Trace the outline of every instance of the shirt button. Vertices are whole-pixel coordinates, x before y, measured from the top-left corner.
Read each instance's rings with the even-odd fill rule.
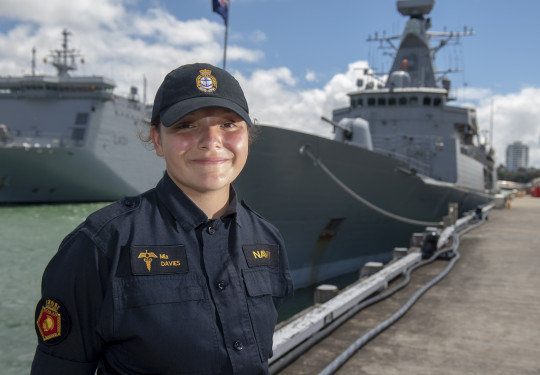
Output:
[[[228,285],[229,284],[225,281],[219,281],[217,284],[218,289],[221,291],[223,291]]]
[[[233,346],[236,351],[240,351],[243,350],[243,344],[239,341],[235,341],[233,345]]]
[[[207,232],[212,235],[216,232],[216,230],[213,226],[209,226],[208,228],[207,226]]]

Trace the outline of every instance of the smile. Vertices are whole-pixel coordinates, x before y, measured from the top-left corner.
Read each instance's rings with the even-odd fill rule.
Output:
[[[192,160],[192,162],[197,164],[204,165],[217,165],[225,163],[229,161],[229,159],[225,158],[202,158],[200,159],[196,159]]]

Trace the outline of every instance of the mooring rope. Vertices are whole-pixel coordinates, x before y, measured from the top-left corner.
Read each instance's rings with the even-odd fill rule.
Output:
[[[301,154],[305,154],[310,158],[335,182],[343,189],[354,198],[370,208],[384,215],[399,221],[404,222],[409,224],[425,226],[438,226],[441,224],[438,222],[434,222],[422,221],[403,217],[385,210],[373,204],[362,197],[355,192],[346,185],[330,171],[320,159],[315,157],[312,153],[308,151],[307,146],[303,145],[299,150]]]

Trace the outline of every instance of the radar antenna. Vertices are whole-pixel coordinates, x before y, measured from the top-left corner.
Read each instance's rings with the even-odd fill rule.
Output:
[[[57,70],[58,76],[69,76],[69,71],[76,70],[77,66],[75,62],[75,58],[81,56],[79,52],[74,49],[70,49],[68,46],[68,37],[72,34],[68,31],[65,28],[62,33],[63,36],[62,49],[53,50],[50,55],[53,60],[51,63]],[[84,63],[84,59],[81,58],[81,63]],[[47,61],[45,58],[44,60],[46,63]]]

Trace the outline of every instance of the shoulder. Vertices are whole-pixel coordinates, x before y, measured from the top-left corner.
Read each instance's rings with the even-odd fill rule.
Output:
[[[264,217],[260,214],[248,206],[246,202],[242,200],[239,206],[238,211],[240,223],[241,227],[246,227],[252,230],[256,233],[262,232],[273,237],[281,243],[283,243],[283,239],[281,234],[277,227]]]
[[[87,217],[87,219],[73,232],[84,232],[88,237],[94,241],[100,242],[107,237],[114,237],[116,232],[130,231],[133,224],[137,217],[147,211],[147,207],[155,205],[155,197],[154,188],[138,196],[126,197],[96,211]]]
[[[112,222],[128,216],[139,209],[141,205],[142,196],[137,196],[133,197],[126,197],[111,204],[91,214],[86,220],[84,224],[86,229],[92,233],[95,234],[102,230],[106,226]]]
[[[248,205],[244,200],[242,200],[240,205],[241,211],[242,216],[245,217],[249,218],[250,220],[255,221],[268,226],[276,229],[277,230],[273,224],[260,214],[254,210],[250,207]]]

